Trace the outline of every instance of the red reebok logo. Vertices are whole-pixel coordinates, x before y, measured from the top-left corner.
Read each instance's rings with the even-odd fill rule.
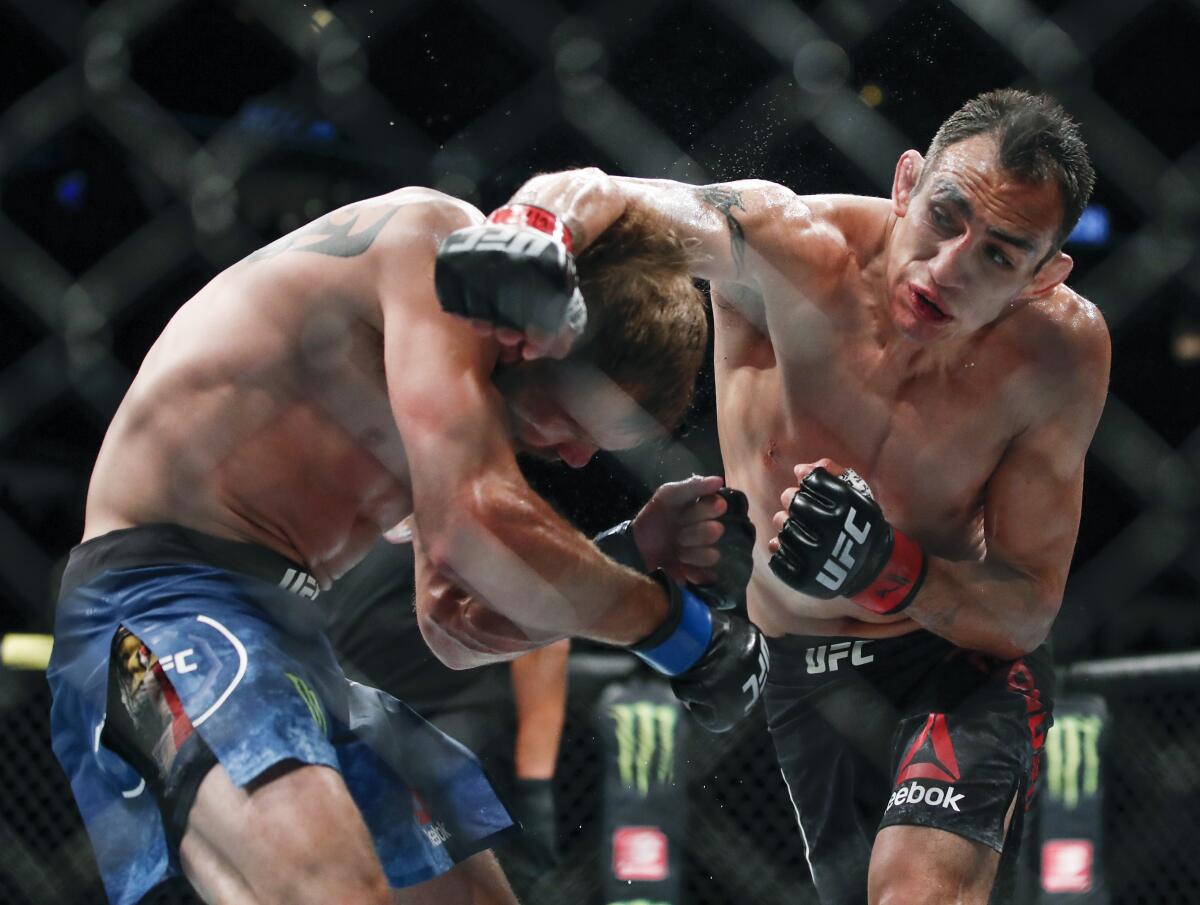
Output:
[[[945,714],[933,713],[929,717],[925,725],[906,753],[896,781],[897,785],[910,779],[924,779],[948,782],[954,782],[960,779],[960,773],[946,721]]]

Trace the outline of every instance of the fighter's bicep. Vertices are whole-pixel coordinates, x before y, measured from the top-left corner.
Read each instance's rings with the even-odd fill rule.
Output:
[[[1078,531],[1082,502],[1083,468],[1083,449],[1066,448],[1062,425],[1049,424],[1013,440],[987,485],[984,512],[984,529],[988,562],[1002,563],[1026,573],[1041,587],[1046,598],[1057,602],[1065,583]]]
[[[481,483],[492,479],[515,480],[519,476],[501,398],[490,380],[496,357],[495,341],[479,337],[464,323],[440,311],[431,283],[408,286],[406,303],[395,302],[384,312],[384,365],[390,405],[404,451],[416,522],[432,540],[440,539],[466,501],[475,497]]]

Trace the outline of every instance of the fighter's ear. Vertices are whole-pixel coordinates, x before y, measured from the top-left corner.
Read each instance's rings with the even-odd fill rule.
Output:
[[[1073,267],[1073,259],[1068,255],[1060,251],[1054,255],[1040,267],[1022,294],[1028,297],[1038,296],[1049,291],[1066,280]]]
[[[898,217],[905,216],[925,163],[923,156],[916,150],[911,149],[904,152],[899,159],[896,166],[892,190],[893,212]]]

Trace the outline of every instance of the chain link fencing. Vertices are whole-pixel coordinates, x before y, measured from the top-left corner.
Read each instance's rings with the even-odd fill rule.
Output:
[[[3,0],[0,4],[0,245],[0,631],[48,631],[57,574],[80,532],[87,477],[105,429],[147,347],[178,306],[216,272],[299,224],[350,200],[409,184],[432,185],[487,209],[501,203],[533,171],[591,164],[616,172],[701,182],[748,177],[771,178],[803,192],[887,193],[896,157],[907,147],[923,148],[941,120],[967,97],[1000,84],[1049,90],[1080,120],[1100,176],[1089,234],[1072,243],[1074,286],[1103,310],[1115,342],[1111,394],[1089,457],[1081,538],[1055,641],[1060,660],[1200,647],[1198,518],[1200,450],[1200,270],[1195,253],[1200,197],[1200,98],[1184,66],[1200,40],[1200,0],[1013,0],[760,2],[632,0],[347,0],[326,4],[296,0]],[[1188,803],[1197,797],[1194,690],[1142,687],[1132,678],[1103,688],[1112,709],[1113,768],[1121,777],[1106,807],[1113,901],[1190,901],[1200,887],[1186,853]],[[46,741],[48,699],[40,677],[0,671],[0,900],[42,903],[98,901],[88,848]],[[689,894],[695,902],[772,901],[806,888],[802,851],[767,741],[755,727],[716,747],[689,787],[703,805],[689,844]],[[626,517],[661,479],[718,468],[711,386],[702,387],[685,431],[669,449],[603,458],[579,475],[544,479],[586,531]],[[565,829],[588,826],[594,751],[572,741],[564,754]],[[582,867],[562,882],[585,899],[595,875]]]

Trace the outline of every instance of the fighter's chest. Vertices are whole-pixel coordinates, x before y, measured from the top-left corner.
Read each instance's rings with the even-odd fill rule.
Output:
[[[738,422],[747,429],[736,442],[739,458],[753,462],[771,485],[788,486],[793,466],[829,458],[842,467],[853,467],[869,480],[885,510],[902,523],[931,525],[970,520],[977,513],[983,489],[1013,434],[1013,420],[1005,381],[942,372],[901,378],[888,371],[887,361],[847,346],[841,353],[797,361],[778,361],[770,368],[731,369],[725,373],[725,423]]]

